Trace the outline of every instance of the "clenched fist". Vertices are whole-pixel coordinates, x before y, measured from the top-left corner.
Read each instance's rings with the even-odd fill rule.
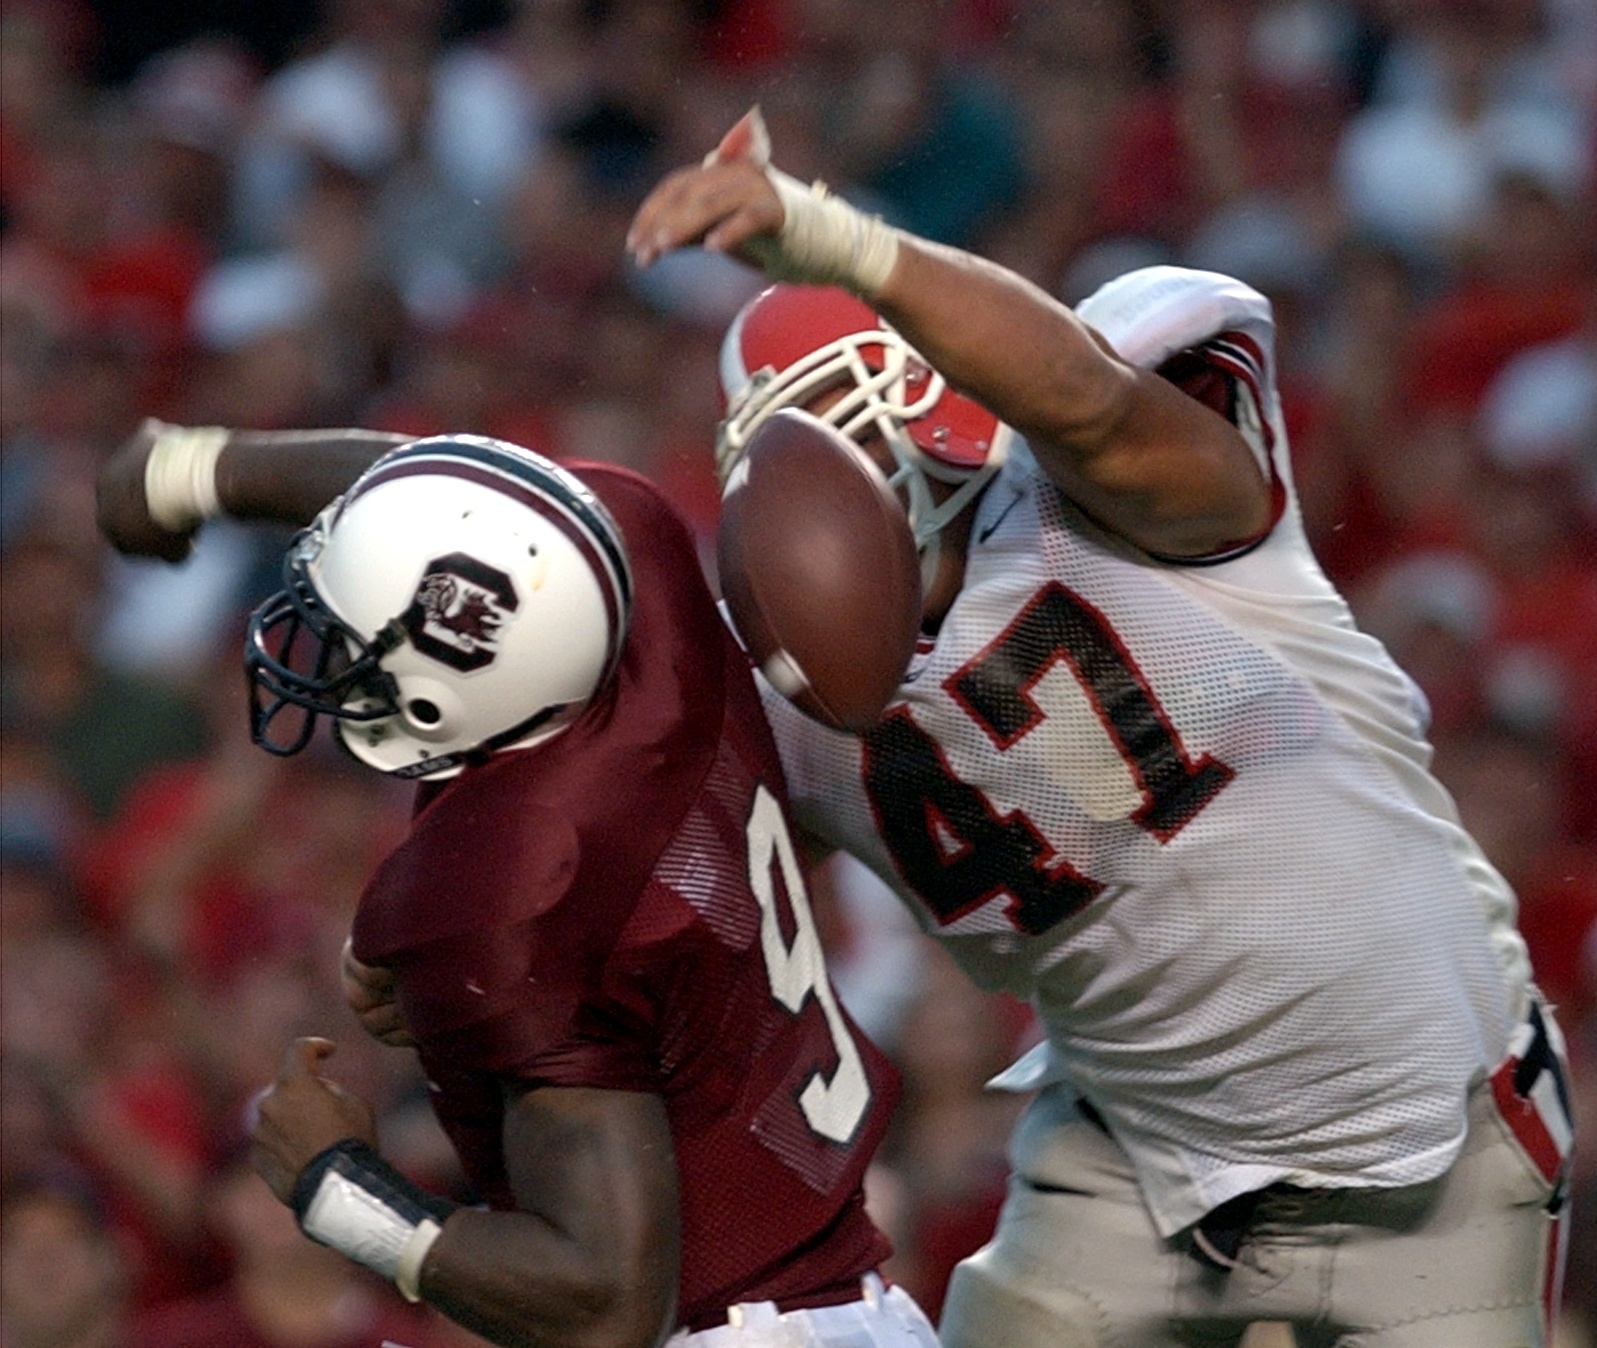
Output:
[[[346,940],[341,955],[340,968],[341,986],[345,1001],[367,1032],[382,1043],[395,1047],[412,1047],[416,1042],[404,1025],[397,999],[393,974],[384,968],[365,964],[353,955],[351,942]]]
[[[184,530],[173,530],[156,523],[149,512],[146,490],[146,475],[149,456],[161,433],[175,428],[152,418],[146,418],[133,435],[123,442],[102,467],[97,482],[97,519],[101,533],[117,550],[129,555],[155,557],[171,562],[182,562],[189,554],[196,525]]]
[[[295,1183],[307,1164],[328,1147],[347,1138],[357,1138],[375,1147],[377,1139],[373,1112],[369,1104],[321,1074],[321,1067],[336,1049],[332,1042],[322,1038],[308,1037],[295,1040],[287,1050],[278,1076],[258,1100],[256,1118],[251,1136],[251,1163],[281,1201],[290,1203]]]

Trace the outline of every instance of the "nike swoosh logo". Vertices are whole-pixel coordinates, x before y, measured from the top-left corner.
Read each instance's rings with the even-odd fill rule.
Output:
[[[996,519],[989,525],[982,529],[978,535],[978,543],[985,544],[997,530],[1021,498],[1021,493],[1016,492]]]

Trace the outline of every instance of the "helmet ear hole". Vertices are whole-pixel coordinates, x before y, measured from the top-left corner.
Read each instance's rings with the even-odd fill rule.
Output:
[[[407,713],[415,721],[424,726],[436,726],[443,718],[443,714],[436,702],[423,698],[416,698],[407,702]]]

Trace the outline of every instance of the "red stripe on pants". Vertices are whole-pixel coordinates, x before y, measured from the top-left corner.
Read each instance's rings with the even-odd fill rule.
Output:
[[[1548,1183],[1556,1183],[1562,1173],[1565,1159],[1556,1140],[1546,1125],[1535,1102],[1531,1097],[1518,1095],[1514,1089],[1514,1078],[1519,1059],[1509,1058],[1492,1074],[1491,1085],[1499,1112],[1533,1163]]]

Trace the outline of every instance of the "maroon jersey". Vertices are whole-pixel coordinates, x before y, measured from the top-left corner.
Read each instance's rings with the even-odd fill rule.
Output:
[[[894,1069],[839,1008],[826,975],[786,822],[786,796],[776,753],[745,658],[727,632],[704,580],[691,534],[646,479],[597,465],[579,472],[613,514],[627,541],[637,584],[631,632],[612,688],[568,732],[530,751],[500,755],[423,794],[407,840],[378,868],[354,919],[354,954],[395,971],[400,1006],[434,1088],[434,1105],[474,1187],[494,1207],[512,1207],[502,1152],[502,1081],[654,1092],[665,1099],[676,1153],[682,1238],[680,1322],[696,1327],[739,1300],[801,1301],[852,1284],[889,1254],[888,1243],[864,1213],[861,1181],[898,1091]]]

